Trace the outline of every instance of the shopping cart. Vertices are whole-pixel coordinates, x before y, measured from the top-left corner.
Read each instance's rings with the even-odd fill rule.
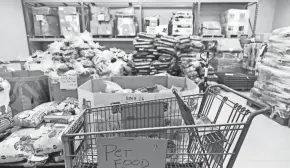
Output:
[[[176,97],[124,104],[110,106],[91,108],[84,110],[78,118],[71,124],[62,137],[64,148],[64,155],[66,168],[91,167],[98,167],[96,142],[100,138],[127,137],[141,137],[167,140],[167,144],[166,163],[164,167],[185,168],[220,168],[224,167],[228,168],[232,168],[245,138],[254,117],[260,114],[267,113],[270,108],[266,107],[260,110],[253,112],[242,106],[243,102],[234,102],[229,99],[235,99],[232,96],[238,96],[246,100],[252,101],[258,104],[255,100],[250,99],[231,89],[222,85],[215,85],[208,88],[204,94],[185,96],[182,97],[174,90]],[[212,91],[214,87],[219,87],[226,91],[234,93],[231,97],[224,96]]]

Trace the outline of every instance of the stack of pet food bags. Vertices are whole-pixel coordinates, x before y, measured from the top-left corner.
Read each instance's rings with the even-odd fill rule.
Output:
[[[290,27],[285,27],[273,31],[271,36],[269,40],[268,49],[260,63],[257,63],[258,71],[259,73],[258,78],[254,85],[254,88],[251,89],[251,97],[262,102],[270,105],[274,107],[272,113],[272,117],[278,117],[284,119],[290,119],[290,89],[289,91],[290,83],[290,59],[289,55],[290,51]]]
[[[136,50],[133,55],[134,69],[134,74],[139,75],[154,75],[154,74],[167,72],[167,70],[171,64],[171,61],[173,57],[177,55],[177,50],[178,41],[175,37],[171,37],[167,36],[157,37],[156,35],[152,35],[144,33],[139,33],[134,42],[133,43]]]

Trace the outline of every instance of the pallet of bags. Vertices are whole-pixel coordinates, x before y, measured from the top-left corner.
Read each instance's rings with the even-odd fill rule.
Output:
[[[272,35],[269,39],[268,51],[264,55],[264,57],[258,65],[257,67],[259,74],[254,86],[251,90],[252,95],[256,96],[259,100],[264,102],[272,106],[273,108],[271,116],[273,118],[278,122],[283,125],[288,125],[288,121],[290,117],[290,109],[289,111],[290,103],[289,104],[290,96],[289,86],[290,80],[290,75],[287,73],[290,69],[290,60],[288,57],[288,50],[290,46],[290,40],[289,36],[290,32],[290,27],[283,28],[277,29],[272,32]]]

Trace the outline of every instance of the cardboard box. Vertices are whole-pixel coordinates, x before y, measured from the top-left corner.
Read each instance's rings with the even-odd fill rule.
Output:
[[[91,15],[92,20],[99,21],[105,21],[107,22],[111,20],[111,16],[108,8],[107,7],[95,6],[90,5],[90,9]]]
[[[193,33],[193,25],[172,25],[172,35],[178,35],[185,36],[192,35]]]
[[[34,31],[34,35],[39,36],[59,36],[60,34],[59,22],[57,8],[43,7],[33,7],[32,10],[33,15]]]
[[[229,22],[231,23],[226,23],[222,25],[222,32],[225,36],[229,38],[233,35],[247,35],[249,30],[249,25],[248,23],[238,22]]]
[[[80,33],[80,26],[79,15],[77,14],[69,14],[67,15],[59,15],[60,23],[61,35],[64,35],[68,33],[73,32]]]
[[[184,18],[180,18],[178,17],[172,18],[172,24],[175,25],[193,25],[193,18],[191,15],[190,17]]]
[[[68,6],[65,7],[61,6],[63,7],[58,7],[58,11],[59,15],[76,15],[77,13],[77,8],[76,7]]]
[[[237,9],[230,9],[221,14],[220,20],[221,18],[221,23],[239,22],[248,23],[249,17],[250,19],[250,14],[249,10]]]
[[[39,71],[15,71],[13,72],[4,72],[0,73],[0,76],[7,80],[10,83],[11,87],[9,95],[10,97],[10,104],[12,111],[13,116],[25,110],[30,110],[37,106],[41,104],[49,101],[48,77],[43,74],[43,72]]]
[[[33,15],[58,15],[58,13],[57,8],[43,7],[32,7],[32,11]]]
[[[222,30],[221,26],[219,22],[215,22],[213,21],[211,22],[203,22],[202,24],[202,28],[201,28],[203,36],[204,35],[220,35],[222,34]]]
[[[58,36],[60,35],[60,31],[59,20],[57,16],[51,15],[33,15],[34,23],[34,35],[39,36]]]
[[[100,22],[95,20],[91,20],[93,21],[90,21],[90,26],[91,34],[94,35],[113,35],[113,21],[107,22]]]
[[[77,89],[73,90],[66,90],[60,89],[60,83],[53,83],[51,79],[49,77],[48,79],[49,89],[50,97],[50,101],[58,101],[63,100],[68,97],[78,98],[78,94]],[[88,75],[81,75],[79,77],[78,75],[78,80],[77,82],[79,87],[81,85],[87,81],[91,79],[92,78]]]
[[[133,93],[129,94],[117,93],[101,93],[105,88],[103,81],[104,79],[93,79],[95,80],[90,80],[85,83],[78,88],[78,97],[80,108],[84,101],[91,103],[91,107],[104,106],[119,103],[124,103],[137,101],[148,100],[152,100],[161,98],[174,97],[172,91],[164,93],[144,93],[138,94]],[[186,88],[186,90],[180,93],[183,95],[191,95],[200,93],[198,87],[194,82],[187,78],[170,76],[128,76],[124,77],[113,77],[105,79],[108,80],[119,84],[122,88],[135,90],[139,88],[146,87],[150,87],[156,85],[154,84],[159,84],[169,88],[173,86]]]

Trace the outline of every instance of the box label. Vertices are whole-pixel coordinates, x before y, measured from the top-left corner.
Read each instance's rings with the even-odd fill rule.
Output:
[[[155,168],[164,167],[165,165],[167,142],[167,140],[163,139],[138,138],[118,138],[108,139],[105,138],[97,140],[97,149],[98,163],[100,167],[121,168]]]
[[[73,20],[71,15],[67,15],[66,14],[65,19],[67,22],[71,22]]]
[[[78,86],[77,81],[77,76],[76,74],[72,74],[70,75],[64,75],[60,76],[60,89],[70,90],[74,90],[77,89]]]
[[[44,20],[44,16],[42,15],[36,15],[36,20],[39,21],[43,21]]]
[[[100,14],[99,16],[98,14],[98,21],[104,21],[105,19],[105,15],[104,14]]]
[[[144,96],[143,96],[140,94],[126,94],[122,96],[122,102],[126,103],[129,102],[140,101],[144,101],[145,100]]]

